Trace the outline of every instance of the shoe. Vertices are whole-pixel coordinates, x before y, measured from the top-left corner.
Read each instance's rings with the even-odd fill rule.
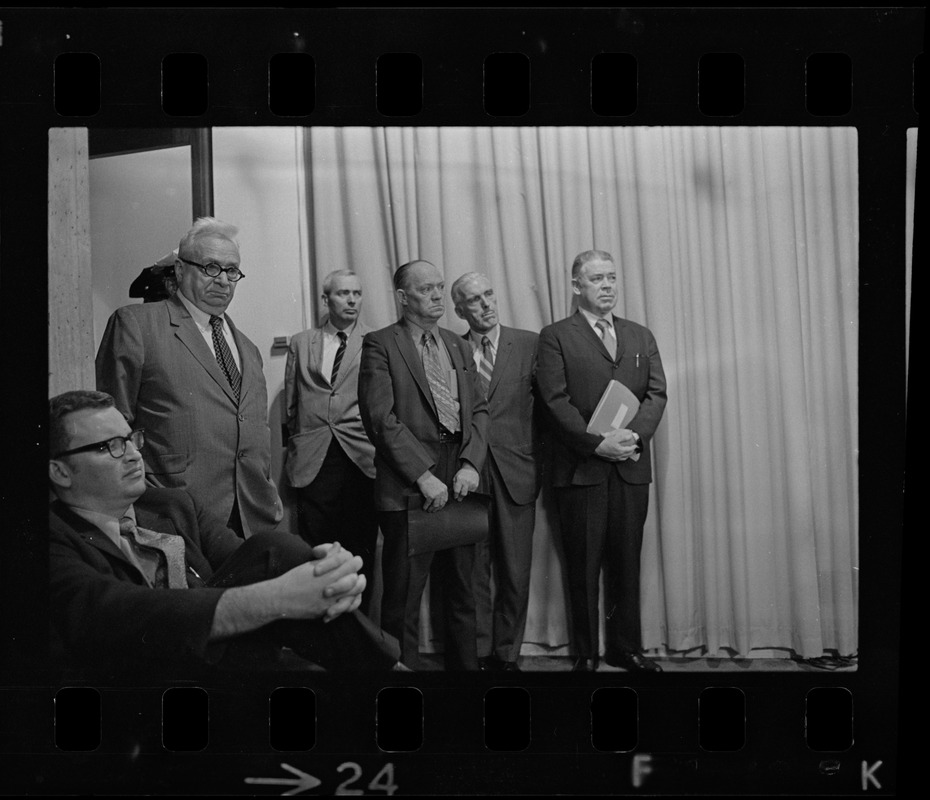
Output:
[[[624,669],[629,672],[663,672],[662,668],[659,664],[643,654],[634,652],[616,652],[605,654],[604,660],[608,665]]]
[[[570,671],[575,672],[590,672],[595,671],[596,667],[592,667],[592,659],[585,657],[577,657],[574,661]]]
[[[499,671],[504,672],[521,672],[517,662],[515,661],[501,661],[500,664]]]
[[[495,654],[478,658],[478,667],[479,671],[495,672],[500,670],[500,664]]]

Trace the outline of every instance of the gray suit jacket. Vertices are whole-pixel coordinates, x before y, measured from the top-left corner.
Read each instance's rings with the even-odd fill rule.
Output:
[[[304,331],[291,338],[285,373],[285,391],[286,421],[289,432],[285,470],[289,483],[296,487],[308,486],[315,478],[334,436],[351,460],[370,478],[375,478],[374,457],[375,449],[365,433],[358,406],[358,377],[363,336],[371,330],[359,320],[349,337],[335,385],[330,384],[330,376],[322,374],[323,329],[319,328]]]
[[[488,392],[488,458],[497,466],[512,501],[520,505],[534,502],[539,492],[538,448],[535,406],[535,378],[538,334],[501,325],[496,357]],[[467,332],[463,337],[474,348]]]
[[[238,499],[245,535],[275,526],[284,512],[270,473],[270,438],[266,384],[259,349],[237,329],[227,314],[241,360],[242,384],[238,408],[230,386],[189,312],[176,297],[164,301],[124,306],[111,316],[96,356],[97,388],[114,396],[116,405],[133,428],[145,428],[146,441],[143,452],[150,482],[160,486],[186,489],[197,498],[197,503],[225,521],[229,518],[234,500]]]

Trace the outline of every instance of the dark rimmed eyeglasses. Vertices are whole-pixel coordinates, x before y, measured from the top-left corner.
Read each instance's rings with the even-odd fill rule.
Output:
[[[212,262],[205,264],[201,264],[178,256],[179,260],[189,265],[197,267],[207,276],[211,278],[216,278],[222,273],[226,273],[227,279],[232,282],[236,282],[245,277],[244,273],[237,267],[223,267],[216,263]]]
[[[131,442],[136,449],[140,450],[144,445],[145,438],[143,429],[136,429],[128,436],[124,437],[118,436],[61,452],[53,456],[54,459],[83,452],[109,452],[110,456],[117,459],[123,457],[126,451],[127,443]]]

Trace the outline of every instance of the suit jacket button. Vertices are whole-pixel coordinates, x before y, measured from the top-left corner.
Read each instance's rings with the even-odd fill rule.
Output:
[[[243,451],[239,451],[238,456],[239,459],[244,459],[245,457],[245,452]]]
[[[239,415],[238,413],[238,420],[241,422],[245,421],[245,419],[244,415],[240,413]]]

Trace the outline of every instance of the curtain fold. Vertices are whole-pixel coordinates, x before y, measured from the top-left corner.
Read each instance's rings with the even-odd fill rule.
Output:
[[[808,657],[833,648],[846,655],[857,651],[858,421],[858,188],[856,131],[849,128],[499,128],[308,128],[304,132],[309,251],[314,283],[331,270],[351,267],[363,278],[366,322],[380,328],[397,318],[391,283],[393,268],[416,257],[431,260],[443,270],[447,284],[466,271],[486,272],[495,286],[502,323],[534,331],[572,312],[569,269],[576,253],[596,247],[613,253],[620,273],[618,314],[651,327],[657,339],[669,382],[669,404],[654,441],[656,463],[642,560],[643,646],[678,651],[751,653],[754,649],[787,649]],[[557,516],[548,487],[539,500],[525,648],[563,649],[568,641]],[[442,325],[464,332],[449,303]]]

